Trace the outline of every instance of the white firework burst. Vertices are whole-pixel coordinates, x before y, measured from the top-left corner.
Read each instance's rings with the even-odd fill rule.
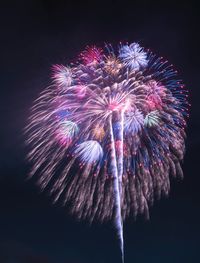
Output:
[[[53,78],[56,83],[59,87],[66,87],[71,85],[72,83],[72,72],[70,68],[63,65],[54,65],[53,68]]]
[[[101,146],[97,141],[93,140],[89,140],[82,143],[77,146],[74,152],[76,156],[80,158],[82,162],[91,164],[91,163],[102,160],[103,154],[103,150]]]
[[[142,66],[142,68],[147,66],[148,63],[147,54],[143,49],[138,43],[133,43],[129,45],[124,45],[120,47],[119,52],[119,56],[126,66],[131,68],[133,70],[139,70]]]

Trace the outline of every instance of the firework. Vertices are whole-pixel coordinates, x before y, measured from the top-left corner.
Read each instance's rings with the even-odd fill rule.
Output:
[[[31,148],[28,157],[32,164],[30,176],[36,175],[40,186],[43,190],[48,186],[55,202],[59,200],[71,204],[71,212],[81,219],[96,220],[114,220],[120,243],[123,262],[123,221],[129,216],[135,217],[139,214],[145,214],[148,218],[148,207],[153,203],[155,198],[159,198],[163,195],[168,195],[170,188],[170,177],[183,177],[181,166],[185,149],[184,145],[187,110],[187,91],[181,81],[177,79],[177,73],[168,62],[141,47],[138,43],[120,45],[118,51],[114,52],[114,48],[107,46],[105,50],[94,47],[88,48],[82,52],[77,63],[70,66],[57,65],[53,67],[53,84],[42,92],[32,107],[30,121],[26,129],[28,136],[27,142]]]

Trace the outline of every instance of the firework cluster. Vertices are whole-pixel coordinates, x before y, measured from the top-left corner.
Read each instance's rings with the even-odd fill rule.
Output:
[[[35,174],[42,189],[48,188],[55,201],[69,202],[72,211],[80,218],[106,220],[116,217],[118,211],[124,220],[129,215],[136,217],[138,213],[148,215],[148,206],[153,203],[154,199],[168,194],[170,189],[170,177],[183,176],[181,165],[184,156],[185,120],[187,113],[187,91],[179,79],[173,67],[161,58],[144,49],[137,43],[121,44],[116,52],[111,45],[106,45],[105,50],[95,47],[89,47],[80,54],[77,64],[71,66],[55,65],[53,69],[53,83],[41,93],[31,109],[30,121],[26,128],[28,136],[27,142],[30,148],[28,156],[32,164],[31,176]]]

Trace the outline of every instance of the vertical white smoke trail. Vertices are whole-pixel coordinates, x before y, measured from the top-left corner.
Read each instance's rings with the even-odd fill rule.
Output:
[[[118,173],[116,156],[115,143],[113,131],[112,122],[112,117],[111,115],[109,122],[110,126],[110,130],[111,148],[111,171],[113,178],[114,189],[115,207],[115,224],[117,232],[120,242],[120,247],[122,255],[122,263],[124,263],[124,251],[123,232],[123,223],[121,213],[121,205],[120,186]]]
[[[122,196],[122,185],[123,167],[123,157],[124,159],[123,152],[123,143],[124,129],[123,131],[124,123],[124,111],[123,109],[120,113],[120,125],[118,133],[118,140],[120,141],[118,151],[118,170],[118,180],[120,195],[120,202],[122,202],[121,198]],[[122,256],[123,254],[122,260],[124,263],[124,253],[123,236],[123,220],[121,215],[121,223],[122,241],[122,252],[123,250]],[[121,210],[121,214],[122,216],[122,212]],[[121,206],[121,203],[120,204]]]
[[[120,113],[120,125],[118,133],[118,140],[120,141],[118,149],[118,175],[119,181],[120,195],[122,195],[122,183],[123,167],[123,157],[124,159],[123,152],[123,138],[124,140],[123,136],[124,118],[124,112],[123,109]]]

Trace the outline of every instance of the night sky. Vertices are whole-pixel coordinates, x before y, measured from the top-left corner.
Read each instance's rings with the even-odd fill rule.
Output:
[[[156,4],[152,1],[98,1],[77,3],[70,1],[18,0],[20,1],[8,1],[1,9],[0,19],[1,33],[1,54],[0,59],[1,93],[0,160],[0,263],[120,263],[120,254],[114,230],[111,223],[101,225],[97,223],[90,226],[87,222],[79,222],[74,218],[70,216],[65,208],[51,204],[51,200],[46,192],[41,193],[33,180],[26,181],[29,165],[25,160],[26,150],[24,143],[23,129],[26,124],[29,113],[29,107],[40,91],[50,84],[51,64],[67,64],[76,59],[79,53],[86,45],[110,43],[116,44],[120,41],[139,42],[143,46],[166,58],[174,64],[190,93],[191,115],[187,131],[187,149],[183,167],[185,176],[183,181],[172,180],[171,193],[169,197],[156,202],[150,210],[150,221],[146,221],[141,217],[135,222],[131,219],[126,222],[124,228],[125,250],[125,263],[143,263],[148,262],[159,263],[200,262],[200,177],[199,166],[200,138],[199,134],[200,122],[200,99],[199,26],[199,11],[197,5],[188,0],[188,4],[175,4],[175,1]]]

